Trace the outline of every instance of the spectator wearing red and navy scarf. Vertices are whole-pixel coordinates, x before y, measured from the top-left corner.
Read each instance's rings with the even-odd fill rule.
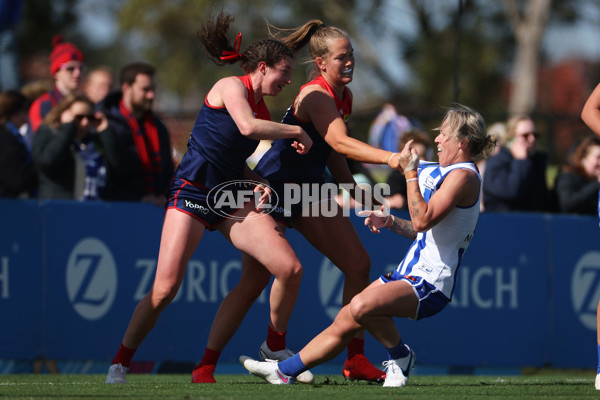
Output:
[[[170,137],[166,127],[152,110],[155,91],[154,75],[155,67],[144,63],[133,63],[124,67],[120,74],[120,90],[109,94],[99,106],[108,118],[113,134],[112,138],[125,155],[116,165],[116,172],[113,176],[114,190],[104,195],[106,199],[129,201],[144,201],[163,206],[166,200],[165,193],[169,186],[174,170],[174,166],[171,154]]]

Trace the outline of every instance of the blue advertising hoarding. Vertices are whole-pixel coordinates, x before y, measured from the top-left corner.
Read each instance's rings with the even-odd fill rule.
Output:
[[[16,358],[32,359],[43,354],[46,342],[47,324],[49,316],[43,300],[44,288],[43,282],[46,277],[42,252],[43,238],[42,223],[42,211],[36,202],[21,202],[0,200],[0,212],[2,216],[2,227],[0,231],[0,319],[2,327],[0,335],[0,357],[5,359]]]
[[[598,361],[598,354],[592,351],[596,342],[596,311],[600,294],[600,229],[595,218],[556,216],[553,220],[549,248],[552,271],[549,277],[552,286],[551,303],[553,320],[550,331],[553,336],[552,340],[556,345],[551,348],[552,364],[558,367],[570,367],[595,366]]]
[[[593,368],[596,362],[595,341],[595,307],[600,296],[600,229],[596,218],[541,214],[505,214],[483,213],[480,218],[476,233],[460,268],[452,303],[436,317],[419,321],[396,319],[404,340],[416,351],[420,365],[491,367],[545,366]],[[150,204],[122,203],[34,202],[29,201],[1,200],[0,212],[6,225],[0,232],[0,315],[5,324],[1,330],[0,359],[32,359],[40,355],[59,360],[91,360],[109,362],[115,354],[136,304],[149,290],[153,280],[159,247],[163,210]],[[241,269],[241,254],[217,232],[206,232],[189,264],[179,293],[163,314],[136,354],[135,360],[197,362],[203,354],[212,320],[223,298],[239,281]],[[296,350],[331,323],[341,305],[343,274],[292,228],[286,233],[304,268],[302,284],[287,336],[288,346]],[[221,363],[235,363],[240,354],[255,356],[266,335],[269,314],[268,288],[253,306],[236,334],[221,356]],[[372,260],[372,280],[396,267],[411,242],[386,230],[377,236],[366,229],[360,217],[350,216]],[[385,358],[385,349],[366,334],[366,354],[376,362]],[[342,365],[344,353],[329,363]],[[565,343],[569,343],[569,351],[562,351]]]

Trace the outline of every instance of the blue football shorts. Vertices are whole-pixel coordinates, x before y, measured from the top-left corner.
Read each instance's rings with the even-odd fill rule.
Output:
[[[417,309],[416,316],[410,319],[418,320],[424,318],[430,317],[440,312],[450,301],[441,291],[421,277],[408,275],[402,275],[396,271],[380,276],[380,280],[384,283],[395,281],[404,281],[410,284],[418,298],[419,302]]]
[[[188,214],[202,223],[211,231],[216,229],[216,225],[223,221],[226,218],[233,216],[240,209],[223,206],[217,209],[213,206],[216,200],[211,199],[211,190],[205,187],[200,183],[187,180],[181,178],[175,177],[172,182],[171,186],[167,192],[168,199],[166,209],[175,209],[181,212]]]

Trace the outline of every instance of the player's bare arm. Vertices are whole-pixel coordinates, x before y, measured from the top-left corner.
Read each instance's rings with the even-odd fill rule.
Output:
[[[449,173],[441,187],[434,193],[429,202],[425,202],[416,181],[408,183],[407,193],[409,213],[410,214],[413,226],[416,232],[423,232],[428,230],[437,224],[457,206],[469,206],[475,203],[479,194],[479,181],[474,172],[466,169],[457,169]]]
[[[593,91],[587,100],[582,110],[581,117],[588,127],[598,135],[600,135],[600,83]]]
[[[380,233],[382,228],[386,228],[409,239],[413,240],[417,237],[417,233],[414,229],[411,221],[399,218],[389,213],[389,210],[386,210],[386,206],[381,205],[379,211],[374,211],[364,210],[359,212],[358,215],[361,216],[366,217],[364,224],[374,233]]]
[[[414,230],[412,222],[408,220],[399,218],[392,215],[390,215],[391,219],[391,223],[388,229],[409,239],[414,240],[417,236],[417,232]]]
[[[340,115],[330,94],[324,89],[319,86],[313,85],[304,89],[302,93],[307,92],[304,97],[299,97],[297,101],[297,117],[301,120],[307,120],[312,121],[317,130],[323,137],[328,144],[337,152],[349,158],[362,162],[381,164],[386,164],[390,159],[392,154],[391,152],[375,148],[365,143],[350,136],[346,125]],[[398,162],[394,157],[390,166],[396,169]]]
[[[300,145],[297,149],[300,154],[306,154],[310,149],[312,145],[312,140],[304,130],[298,126],[282,124],[268,120],[255,118],[251,107],[247,99],[248,97],[247,90],[241,81],[235,77],[228,77],[220,80],[209,93],[207,97],[209,104],[216,106],[224,106],[232,117],[241,134],[255,140],[270,139],[291,138],[297,140]]]

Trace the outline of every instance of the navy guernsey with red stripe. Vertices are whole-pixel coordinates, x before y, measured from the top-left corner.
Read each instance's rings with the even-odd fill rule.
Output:
[[[225,107],[212,107],[205,98],[205,103],[199,113],[190,136],[185,154],[175,173],[176,177],[199,183],[210,189],[224,181],[243,179],[246,160],[255,150],[260,141],[243,136]],[[250,75],[238,77],[248,90],[248,101],[257,119],[270,120],[270,115],[263,98],[257,104],[254,99],[254,95]]]
[[[43,94],[34,101],[30,107],[28,114],[29,121],[29,129],[34,133],[37,131],[43,120],[50,110],[56,106],[64,97],[55,86],[52,90]]]
[[[324,139],[311,122],[304,122],[296,118],[292,105],[287,111],[282,123],[301,126],[312,139],[313,144],[308,154],[300,155],[291,145],[294,139],[279,139],[274,141],[271,147],[260,160],[254,171],[271,182],[280,182],[311,183],[321,182],[332,148]],[[310,85],[319,85],[328,91],[333,97],[338,111],[345,123],[350,116],[352,109],[352,102],[348,88],[344,89],[343,100],[336,96],[331,87],[321,75],[303,86],[301,90]]]

